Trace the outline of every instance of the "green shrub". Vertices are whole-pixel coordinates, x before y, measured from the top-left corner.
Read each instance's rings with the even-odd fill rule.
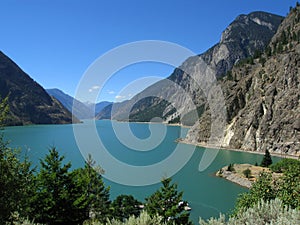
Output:
[[[234,172],[235,171],[234,164],[229,164],[227,168],[227,171]]]
[[[272,164],[270,168],[273,172],[280,173],[281,173],[291,167],[296,166],[299,168],[300,168],[300,161],[295,159],[293,159],[285,158],[273,165]]]
[[[96,221],[87,221],[82,225],[165,225],[167,224],[162,222],[163,218],[159,216],[157,216],[151,217],[147,212],[143,211],[140,215],[139,217],[132,216],[127,219],[127,220],[123,222],[115,219],[109,220],[104,224]]]
[[[267,150],[266,149],[265,154],[262,160],[261,165],[263,167],[267,167],[271,165],[272,163],[272,159],[269,151]]]
[[[260,202],[256,204],[252,207],[234,217],[231,218],[226,222],[224,215],[220,215],[219,219],[215,218],[212,218],[207,221],[200,219],[199,224],[202,225],[242,225],[246,224],[265,225],[265,224],[280,225],[284,224],[289,225],[299,224],[300,220],[300,211],[296,209],[291,209],[290,207],[284,206],[283,202],[279,199],[275,199],[270,201],[265,201],[261,200]]]
[[[250,178],[251,176],[251,171],[248,167],[248,169],[245,169],[243,172],[243,173],[246,178]]]

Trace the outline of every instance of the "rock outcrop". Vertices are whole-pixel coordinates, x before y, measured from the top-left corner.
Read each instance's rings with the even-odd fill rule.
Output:
[[[232,148],[253,151],[264,151],[267,149],[272,152],[282,154],[299,155],[300,147],[300,131],[299,127],[300,115],[300,78],[299,74],[300,62],[300,7],[296,7],[290,13],[280,26],[264,53],[234,66],[226,78],[220,82],[224,94],[227,116],[225,136],[221,143],[222,147]],[[202,115],[199,124],[193,126],[188,135],[186,142],[206,143],[207,139],[210,135],[210,130],[206,122],[210,120],[208,109]]]
[[[203,112],[206,99],[202,89],[203,79],[208,73],[212,73],[219,78],[225,76],[226,72],[231,69],[233,65],[239,61],[255,54],[256,51],[264,49],[276,31],[283,18],[279,16],[263,12],[254,12],[247,15],[240,15],[229,25],[223,33],[220,42],[201,55],[188,58],[180,67],[176,68],[172,74],[167,79],[156,83],[134,97],[129,101],[119,103],[115,103],[113,107],[106,108],[96,117],[99,119],[105,119],[109,118],[118,120],[141,121],[149,121],[155,117],[159,117],[168,123],[180,123],[184,125],[193,125],[197,120],[198,116]],[[197,116],[190,116],[193,114]]]

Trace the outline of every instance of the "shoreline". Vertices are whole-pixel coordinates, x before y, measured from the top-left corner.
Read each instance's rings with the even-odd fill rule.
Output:
[[[179,138],[174,141],[183,144],[193,145],[196,146],[206,148],[216,149],[223,150],[233,151],[238,152],[242,152],[254,154],[263,155],[265,154],[265,152],[237,149],[221,146],[209,145],[205,143],[197,143],[186,141],[185,139]],[[121,122],[121,123],[125,122],[129,123],[146,124],[163,124],[167,126],[176,126],[184,128],[191,128],[191,126],[188,126],[182,125],[178,123],[170,124],[163,122],[145,122],[131,121],[133,122],[128,121],[110,120],[112,121]],[[271,156],[274,157],[284,158],[299,159],[300,157],[300,153],[297,155],[283,154],[270,151]]]
[[[223,150],[233,151],[238,152],[242,152],[254,154],[263,155],[265,154],[265,152],[255,151],[246,150],[230,148],[226,147],[211,145],[210,145],[203,143],[195,143],[184,140],[185,139],[177,139],[176,142],[184,144],[192,145],[200,147],[207,148]],[[293,155],[285,154],[275,153],[271,151],[270,152],[271,156],[282,158],[288,158],[295,159],[299,159],[300,155],[300,153],[297,157],[297,155]]]

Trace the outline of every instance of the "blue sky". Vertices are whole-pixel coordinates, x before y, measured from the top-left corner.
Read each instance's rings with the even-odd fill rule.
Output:
[[[147,40],[159,40],[173,42],[185,47],[198,54],[203,52],[219,41],[222,31],[240,14],[247,14],[253,11],[265,11],[285,16],[289,12],[289,7],[295,5],[296,0],[253,0],[249,1],[237,0],[211,0],[207,1],[193,0],[156,0],[146,1],[136,0],[132,1],[112,0],[108,1],[96,0],[81,1],[77,0],[18,0],[2,0],[0,4],[0,22],[1,26],[0,49],[13,60],[27,73],[45,88],[58,88],[73,96],[79,81],[87,69],[96,59],[110,50],[124,44],[136,41]],[[127,93],[127,96],[122,96],[118,93],[129,83],[144,76],[150,76],[167,77],[172,71],[174,67],[155,63],[147,63],[143,65],[137,65],[124,69],[117,73],[106,83],[101,92],[100,100],[116,100],[121,100],[129,97],[150,84],[146,82]]]

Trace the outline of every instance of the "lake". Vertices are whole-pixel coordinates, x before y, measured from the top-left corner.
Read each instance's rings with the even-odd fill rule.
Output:
[[[27,154],[32,161],[34,165],[38,165],[40,159],[44,157],[50,147],[55,146],[66,158],[66,162],[71,161],[73,168],[84,166],[84,155],[91,153],[96,160],[105,170],[104,178],[106,185],[110,186],[110,193],[112,201],[119,194],[130,194],[142,201],[160,187],[159,179],[172,175],[173,181],[177,183],[179,190],[184,191],[184,199],[188,201],[192,209],[191,214],[192,221],[197,225],[199,216],[203,218],[215,217],[222,213],[229,213],[234,206],[236,199],[239,194],[248,190],[224,179],[215,177],[214,173],[222,167],[231,163],[260,163],[263,156],[254,154],[224,150],[220,150],[208,168],[201,172],[199,170],[199,163],[205,152],[209,154],[217,151],[213,149],[206,149],[190,145],[175,143],[176,139],[186,134],[188,129],[175,126],[167,126],[163,124],[152,124],[149,129],[149,124],[137,123],[123,123],[97,120],[93,128],[94,121],[88,121],[74,125],[78,136],[75,139],[72,125],[34,125],[19,127],[7,127],[4,131],[6,140],[11,140],[10,147],[22,148],[22,154]],[[91,139],[95,130],[98,136],[97,142]],[[159,138],[158,145],[154,142]]]

